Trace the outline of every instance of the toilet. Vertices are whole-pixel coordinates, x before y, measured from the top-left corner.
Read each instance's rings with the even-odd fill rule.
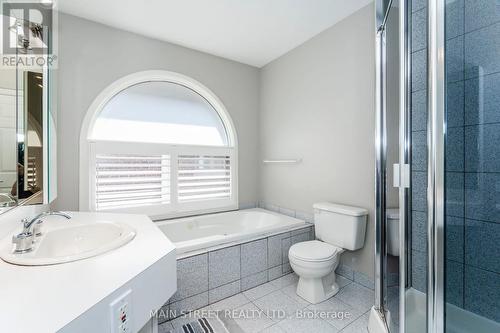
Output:
[[[387,231],[388,235],[387,250],[390,255],[398,257],[399,255],[399,209],[397,208],[386,209]]]
[[[292,268],[299,277],[296,294],[313,305],[319,303],[335,295],[339,289],[336,279],[335,272],[340,260],[340,255],[347,250],[354,251],[363,247],[366,227],[366,221],[368,213],[366,209],[325,202],[313,204],[316,240],[297,243],[290,247],[289,254],[289,261]]]

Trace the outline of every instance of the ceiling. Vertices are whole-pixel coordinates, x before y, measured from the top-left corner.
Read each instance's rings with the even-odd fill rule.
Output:
[[[69,0],[60,0],[56,3],[61,11],[120,29],[180,45],[257,67],[263,66],[294,48],[371,2],[373,0],[140,0],[87,0],[83,1]]]

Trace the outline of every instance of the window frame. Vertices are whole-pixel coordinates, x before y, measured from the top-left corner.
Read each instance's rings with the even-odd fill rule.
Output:
[[[196,80],[181,74],[173,72],[156,70],[154,71],[144,71],[125,76],[111,84],[98,95],[89,108],[85,117],[80,134],[80,171],[79,194],[79,207],[81,211],[95,211],[95,180],[95,159],[98,153],[123,153],[127,154],[154,153],[164,152],[176,157],[179,153],[208,154],[222,153],[230,156],[231,184],[231,195],[229,199],[212,199],[180,204],[171,198],[171,204],[132,207],[121,209],[98,210],[98,212],[130,213],[145,214],[155,220],[204,214],[238,209],[238,148],[236,132],[232,120],[223,104],[215,94]],[[124,90],[137,84],[156,81],[179,84],[194,91],[206,100],[218,114],[227,134],[228,146],[204,146],[175,144],[104,141],[91,140],[93,126],[100,113],[111,99]],[[171,175],[178,169],[171,162]],[[171,192],[177,184],[172,181]]]

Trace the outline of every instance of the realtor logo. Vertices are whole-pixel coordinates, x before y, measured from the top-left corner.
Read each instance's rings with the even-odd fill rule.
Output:
[[[18,66],[26,67],[35,66],[39,67],[48,65],[53,67],[56,58],[55,53],[57,43],[56,19],[53,1],[41,0],[24,1],[16,0],[0,0],[1,6],[1,14],[2,40],[1,44],[2,66]]]

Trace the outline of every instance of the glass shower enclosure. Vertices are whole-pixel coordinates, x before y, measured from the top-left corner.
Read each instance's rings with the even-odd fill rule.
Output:
[[[500,3],[496,0],[376,0],[377,61],[376,202],[376,310],[388,332],[500,332]],[[399,224],[391,216],[395,211],[399,213]]]

